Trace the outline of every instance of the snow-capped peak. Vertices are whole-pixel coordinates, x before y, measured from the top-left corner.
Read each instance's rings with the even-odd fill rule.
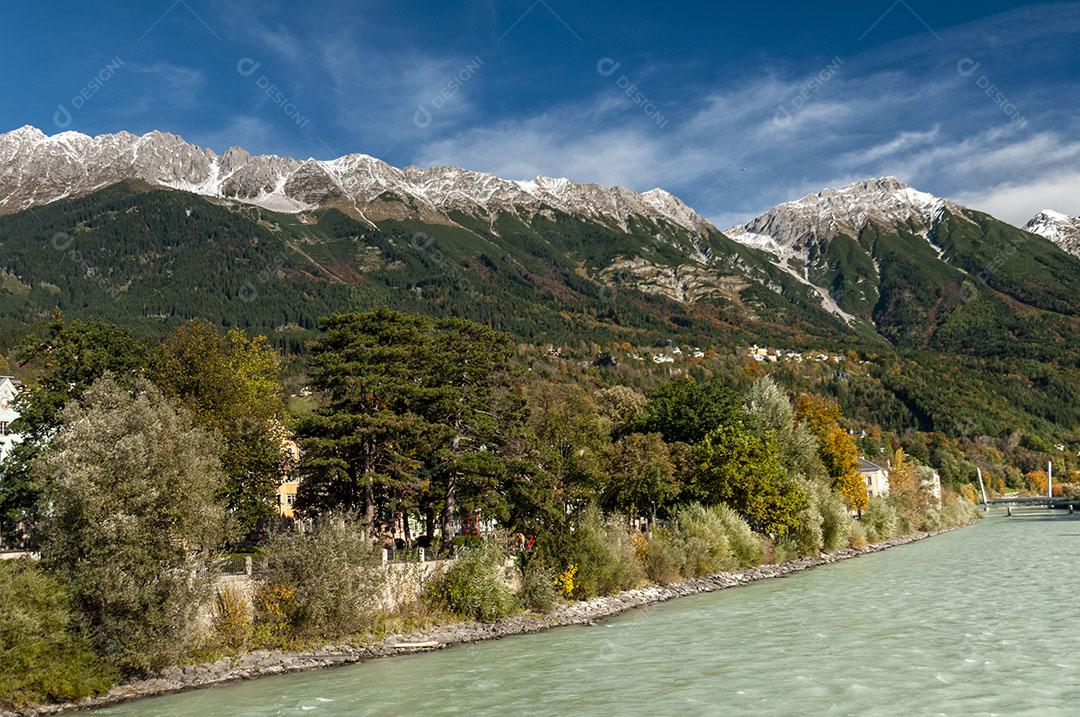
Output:
[[[1040,235],[1053,242],[1063,249],[1075,255],[1080,256],[1080,217],[1072,217],[1059,212],[1047,209],[1038,213],[1022,228],[1026,231]]]
[[[354,211],[364,218],[404,213],[448,221],[448,210],[491,216],[505,211],[530,217],[546,208],[627,228],[634,217],[666,222],[701,235],[713,230],[710,224],[674,196],[659,189],[640,194],[621,187],[605,187],[558,178],[540,177],[526,181],[506,180],[490,174],[452,167],[398,168],[365,154],[350,154],[332,160],[299,159],[269,155],[255,155],[234,146],[220,155],[184,141],[180,136],[154,131],[139,137],[126,132],[93,137],[73,131],[49,136],[27,125],[0,136],[0,213],[12,212],[94,190],[118,181],[133,180],[257,205],[277,211],[296,212],[330,204]]]
[[[895,177],[889,176],[858,181],[838,189],[828,188],[779,205],[747,223],[730,228],[726,233],[732,238],[752,246],[790,251],[800,251],[815,242],[826,242],[840,234],[855,236],[871,220],[888,225],[909,224],[923,228],[929,227],[943,207],[955,205],[934,195],[916,190]]]

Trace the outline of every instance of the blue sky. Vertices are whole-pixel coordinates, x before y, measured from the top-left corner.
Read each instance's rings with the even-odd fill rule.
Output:
[[[677,194],[723,228],[806,192],[868,176],[895,175],[926,191],[949,196],[1018,223],[1044,207],[1080,215],[1080,3],[1026,4],[998,1],[865,0],[861,2],[678,3],[583,2],[572,0],[299,2],[188,0],[57,2],[8,0],[0,33],[0,132],[31,123],[50,134],[67,129],[90,133],[165,130],[219,151],[236,144],[257,152],[328,158],[351,152],[365,152],[400,166],[451,164],[522,179],[541,174],[646,189],[661,185]]]

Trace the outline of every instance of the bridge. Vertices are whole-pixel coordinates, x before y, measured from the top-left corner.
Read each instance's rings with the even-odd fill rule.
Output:
[[[1066,509],[1070,515],[1074,513],[1074,508],[1080,504],[1080,500],[1073,498],[1042,496],[1007,495],[982,501],[985,511],[992,507],[1006,507],[1008,515],[1013,516],[1013,507],[1031,507],[1057,509]]]

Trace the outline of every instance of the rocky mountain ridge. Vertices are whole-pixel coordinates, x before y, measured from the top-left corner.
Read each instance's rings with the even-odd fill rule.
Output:
[[[624,228],[637,217],[664,222],[702,236],[712,230],[712,226],[675,196],[659,188],[639,193],[620,187],[605,187],[558,178],[539,177],[528,181],[506,180],[491,174],[452,167],[397,168],[369,155],[351,154],[331,160],[297,159],[273,155],[255,155],[237,147],[220,154],[184,141],[180,136],[155,131],[139,136],[124,132],[94,136],[69,131],[50,136],[33,127],[27,126],[0,135],[0,214],[13,212],[88,193],[117,182],[131,180],[259,206],[273,211],[295,213],[332,205],[372,224],[380,219],[409,217],[445,223],[453,211],[489,219],[507,211],[527,219],[551,209]]]
[[[1043,210],[1034,216],[1023,228],[1027,231],[1044,237],[1055,243],[1064,250],[1074,255],[1080,256],[1080,217],[1071,217],[1065,214],[1051,210]]]

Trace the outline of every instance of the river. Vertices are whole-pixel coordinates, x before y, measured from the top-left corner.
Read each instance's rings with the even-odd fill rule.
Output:
[[[1074,572],[1080,544],[1080,515],[1020,510],[1012,519],[997,514],[963,530],[780,579],[676,600],[624,614],[591,627],[574,627],[417,655],[384,659],[337,669],[281,676],[136,702],[101,710],[96,715],[152,715],[156,717],[408,715],[574,715],[947,714],[1080,714],[1080,661],[1075,634],[1080,583]]]

